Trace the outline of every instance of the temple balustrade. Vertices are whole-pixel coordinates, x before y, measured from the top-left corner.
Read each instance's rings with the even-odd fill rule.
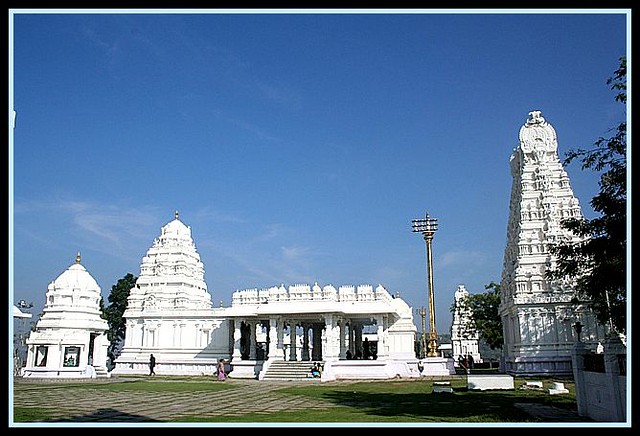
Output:
[[[232,298],[232,305],[248,305],[265,304],[271,302],[295,302],[299,303],[324,301],[322,302],[371,302],[380,301],[386,303],[390,303],[392,297],[386,289],[380,284],[374,291],[373,286],[368,284],[355,286],[353,285],[345,285],[341,286],[337,289],[332,285],[327,285],[322,288],[317,283],[312,287],[305,284],[296,284],[292,285],[287,288],[283,285],[260,289],[256,288],[235,291]]]

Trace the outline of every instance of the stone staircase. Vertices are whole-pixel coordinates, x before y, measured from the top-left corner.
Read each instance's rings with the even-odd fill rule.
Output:
[[[106,367],[102,366],[96,366],[94,367],[96,374],[96,378],[110,378],[110,375]]]
[[[269,367],[264,375],[263,380],[299,380],[303,379],[310,380],[314,380],[314,378],[308,376],[313,365],[312,361],[283,361],[278,360],[273,362]]]

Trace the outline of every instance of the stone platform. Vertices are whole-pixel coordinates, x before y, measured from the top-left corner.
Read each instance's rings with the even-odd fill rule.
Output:
[[[511,390],[515,389],[514,380],[513,376],[506,374],[467,374],[467,386],[469,390]]]

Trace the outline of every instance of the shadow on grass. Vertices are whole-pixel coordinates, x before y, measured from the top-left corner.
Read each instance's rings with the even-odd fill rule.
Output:
[[[42,422],[54,423],[63,422],[105,422],[116,423],[139,422],[163,422],[146,416],[131,414],[110,408],[101,408],[89,414],[75,416],[67,418],[51,419]]]
[[[383,393],[332,391],[323,394],[324,399],[341,406],[355,407],[365,414],[384,417],[391,416],[401,416],[414,419],[423,419],[427,421],[440,421],[509,422],[531,422],[537,420],[521,409],[514,407],[514,394],[498,392],[467,392],[465,388],[449,393]]]

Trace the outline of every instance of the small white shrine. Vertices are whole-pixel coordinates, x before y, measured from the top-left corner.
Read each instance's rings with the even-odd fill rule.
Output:
[[[468,329],[467,324],[472,320],[472,314],[470,308],[465,304],[466,299],[470,296],[464,285],[459,285],[454,294],[454,308],[451,328],[452,356],[455,361],[455,365],[459,366],[459,357],[472,356],[473,362],[478,363],[483,362],[479,352],[479,335],[476,329]]]
[[[555,259],[548,251],[547,244],[559,241],[579,241],[577,237],[560,226],[561,221],[566,218],[582,218],[582,212],[579,203],[570,186],[569,178],[560,161],[557,153],[558,143],[555,130],[542,116],[540,111],[532,111],[519,133],[519,145],[512,153],[510,163],[513,180],[511,193],[506,245],[502,273],[500,314],[503,322],[504,338],[503,356],[504,360],[504,371],[515,374],[529,375],[542,374],[572,375],[571,348],[578,339],[573,327],[578,320],[583,326],[583,341],[594,345],[604,338],[604,330],[586,304],[574,304],[575,293],[571,281],[550,281],[545,278],[546,271],[555,266]]]
[[[43,313],[26,341],[28,348],[26,365],[23,371],[23,377],[40,378],[93,378],[110,376],[106,368],[108,341],[106,333],[109,327],[107,321],[102,318],[100,308],[101,290],[97,283],[80,262],[81,258],[78,252],[75,263],[48,285]]]

